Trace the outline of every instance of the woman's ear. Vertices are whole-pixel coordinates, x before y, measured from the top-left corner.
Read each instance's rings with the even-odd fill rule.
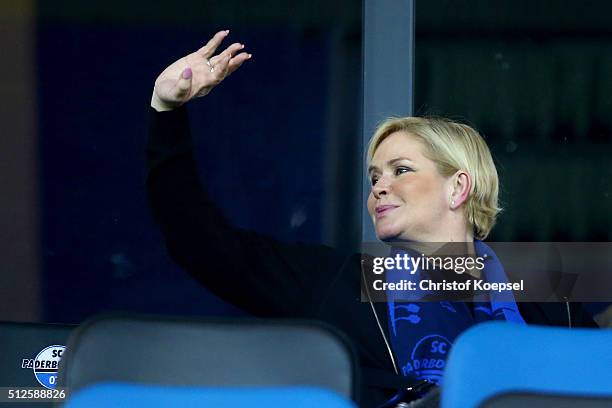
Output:
[[[449,205],[452,210],[456,209],[460,207],[468,198],[471,191],[472,182],[471,177],[466,171],[462,170],[458,170],[451,178],[452,182],[452,191],[450,197]]]

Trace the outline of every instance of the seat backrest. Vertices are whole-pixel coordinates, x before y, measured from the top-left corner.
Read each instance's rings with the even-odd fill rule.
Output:
[[[510,406],[552,407],[612,406],[612,382],[609,375],[612,370],[612,331],[599,329],[574,329],[519,325],[511,323],[491,322],[474,326],[460,335],[451,350],[445,371],[442,392],[442,408],[466,408],[477,407],[496,408]]]
[[[335,393],[323,389],[310,387],[254,388],[206,388],[184,387],[118,383],[100,383],[85,387],[72,395],[63,408],[103,408],[118,406],[134,408],[199,407],[203,408],[210,407],[238,408],[251,407],[282,408],[356,408],[351,402]]]
[[[190,320],[144,317],[105,317],[84,324],[75,331],[68,344],[69,351],[63,359],[60,369],[60,384],[68,387],[73,392],[91,384],[110,381],[189,386],[223,387],[228,386],[316,386],[330,389],[347,398],[355,398],[356,363],[352,350],[344,337],[326,326],[312,322],[245,319],[226,319]]]

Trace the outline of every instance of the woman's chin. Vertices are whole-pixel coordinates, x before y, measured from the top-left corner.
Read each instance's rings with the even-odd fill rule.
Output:
[[[400,232],[395,230],[389,229],[378,229],[377,228],[376,233],[378,239],[384,242],[396,241],[398,238],[400,234]]]

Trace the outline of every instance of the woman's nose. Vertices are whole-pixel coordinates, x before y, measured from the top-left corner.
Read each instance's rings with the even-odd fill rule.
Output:
[[[377,199],[381,196],[386,195],[389,193],[390,187],[390,183],[387,177],[383,176],[375,182],[377,183],[373,185],[372,190],[373,194]]]

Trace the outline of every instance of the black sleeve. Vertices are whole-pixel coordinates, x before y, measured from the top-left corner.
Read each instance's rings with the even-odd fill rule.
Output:
[[[234,228],[225,218],[211,201],[198,178],[190,134],[187,111],[183,107],[172,111],[158,113],[152,109],[148,144],[146,150],[147,176],[146,185],[149,204],[156,222],[160,228],[170,255],[184,269],[220,297],[254,314],[269,316],[311,317],[347,258],[329,247],[311,245],[285,244],[253,232]]]

